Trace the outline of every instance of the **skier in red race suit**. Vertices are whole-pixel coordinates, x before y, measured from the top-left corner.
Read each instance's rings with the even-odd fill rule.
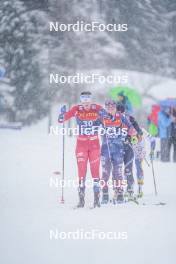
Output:
[[[78,193],[79,191],[79,202],[77,207],[84,207],[85,201],[84,202],[85,192],[85,182],[87,170],[87,165],[89,160],[91,173],[93,179],[94,201],[94,207],[99,207],[100,205],[99,199],[100,193],[100,188],[99,184],[100,176],[99,172],[100,162],[100,145],[98,135],[98,129],[101,124],[101,119],[102,115],[106,114],[105,110],[101,106],[97,104],[92,104],[91,92],[82,92],[80,98],[81,103],[72,107],[67,113],[65,105],[61,109],[61,113],[59,116],[59,122],[61,123],[75,116],[79,132],[79,134],[77,138],[76,151],[77,164],[78,168],[79,184]]]

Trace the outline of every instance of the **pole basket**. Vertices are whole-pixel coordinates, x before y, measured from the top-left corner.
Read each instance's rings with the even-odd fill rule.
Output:
[[[65,203],[65,200],[62,198],[61,197],[60,203],[63,204]]]

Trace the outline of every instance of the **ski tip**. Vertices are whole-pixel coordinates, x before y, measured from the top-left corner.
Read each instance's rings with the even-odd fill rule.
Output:
[[[94,205],[89,207],[90,210],[98,208],[101,208],[101,205],[95,206]]]
[[[159,205],[163,206],[167,204],[164,202],[159,202],[154,205]]]
[[[58,171],[54,171],[53,174],[57,175],[61,175],[62,174]]]
[[[161,202],[151,203],[152,204],[144,202],[141,204],[144,206],[150,205],[159,206],[164,206],[167,204],[165,202]]]

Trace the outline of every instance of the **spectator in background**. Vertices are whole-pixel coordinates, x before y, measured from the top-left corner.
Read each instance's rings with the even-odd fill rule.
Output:
[[[173,120],[171,124],[171,129],[169,143],[169,152],[170,154],[171,147],[173,143],[173,161],[176,162],[176,108],[172,108],[171,112],[173,116]]]
[[[131,103],[128,98],[129,97],[125,96],[123,92],[121,92],[117,94],[117,103],[119,103],[123,105],[125,109],[125,112],[129,114],[133,114],[131,113],[133,112]]]
[[[171,133],[171,124],[173,119],[171,115],[171,112],[169,107],[161,107],[161,110],[158,115],[158,122],[159,134],[161,145],[160,144],[161,152],[161,161],[165,162],[169,162],[170,160],[170,152],[169,145]]]

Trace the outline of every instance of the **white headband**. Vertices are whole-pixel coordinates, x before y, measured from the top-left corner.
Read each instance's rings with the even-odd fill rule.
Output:
[[[80,100],[82,103],[89,102],[87,103],[91,102],[91,95],[88,95],[84,94],[86,95],[82,95],[80,96]]]

